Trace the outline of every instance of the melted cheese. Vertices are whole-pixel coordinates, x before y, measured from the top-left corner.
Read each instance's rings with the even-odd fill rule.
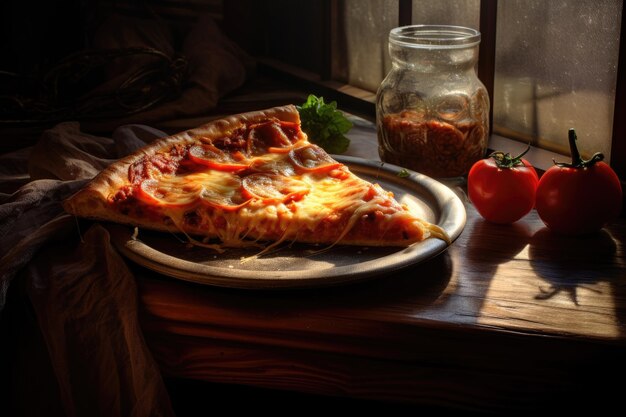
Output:
[[[191,243],[221,251],[223,247],[236,247],[258,245],[258,241],[274,240],[261,254],[287,240],[297,240],[300,233],[308,232],[308,236],[320,230],[332,230],[332,224],[341,225],[341,231],[336,229],[331,246],[341,241],[361,218],[371,213],[378,213],[376,235],[384,234],[385,229],[399,222],[424,234],[414,233],[421,238],[437,237],[449,242],[446,233],[440,228],[417,218],[379,187],[350,174],[334,176],[315,172],[297,174],[286,153],[268,153],[248,161],[253,172],[264,171],[294,177],[310,185],[310,191],[299,200],[268,204],[260,199],[253,198],[249,201],[242,201],[242,179],[235,173],[209,169],[204,171],[174,175],[155,175],[158,192],[154,197],[164,202],[159,208],[183,234],[193,230],[203,235],[217,237],[222,243],[212,244],[197,241],[188,236]],[[180,208],[181,202],[194,204],[184,210]],[[187,224],[187,215],[195,216],[193,224]],[[328,222],[330,226],[319,230],[321,222]],[[321,240],[326,241],[325,237],[321,235]]]
[[[241,185],[241,180],[230,173],[216,170],[209,170],[201,172],[184,175],[162,175],[157,179],[144,181],[141,186],[141,194],[147,194],[147,199],[165,207],[189,205],[201,201],[220,206],[229,207],[240,205],[243,198],[240,191]]]

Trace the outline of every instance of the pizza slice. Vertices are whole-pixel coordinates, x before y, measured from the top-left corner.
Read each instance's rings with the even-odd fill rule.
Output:
[[[232,116],[154,142],[109,166],[82,189],[64,202],[65,211],[80,217],[109,221],[155,230],[184,233],[192,243],[222,251],[226,247],[239,247],[253,245],[272,247],[283,242],[298,242],[328,245],[407,246],[431,237],[449,240],[441,228],[417,217],[378,185],[361,179],[319,147],[310,142],[300,127],[299,112],[292,105]]]

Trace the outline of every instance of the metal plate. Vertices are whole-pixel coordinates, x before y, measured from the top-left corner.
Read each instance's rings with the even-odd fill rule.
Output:
[[[141,229],[137,238],[132,238],[133,228],[119,225],[109,225],[113,243],[126,257],[143,266],[171,277],[203,284],[236,288],[260,289],[277,288],[307,288],[334,285],[367,279],[397,271],[422,262],[442,252],[448,247],[441,239],[431,238],[405,248],[385,247],[335,246],[326,251],[312,245],[294,244],[245,262],[240,261],[259,252],[258,248],[230,249],[220,255],[209,249],[189,246],[181,237],[166,233]],[[352,172],[369,181],[378,183],[385,189],[393,192],[397,200],[407,205],[416,215],[443,228],[453,241],[460,235],[465,225],[466,215],[464,205],[456,194],[444,184],[421,174],[411,172],[408,177],[399,177],[400,168],[393,165],[346,156],[333,156],[338,160],[349,166]]]

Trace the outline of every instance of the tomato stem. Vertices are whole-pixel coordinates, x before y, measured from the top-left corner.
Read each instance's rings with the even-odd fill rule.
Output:
[[[583,160],[578,149],[576,141],[577,141],[577,136],[574,128],[570,128],[568,132],[568,137],[569,145],[571,153],[572,163],[573,166],[579,166],[582,164]]]
[[[521,160],[524,155],[530,150],[530,143],[527,148],[520,154],[518,156],[512,157],[510,153],[505,153],[501,151],[495,151],[490,154],[489,157],[494,159],[498,168],[512,168],[516,166],[524,165]]]
[[[553,159],[554,164],[559,167],[582,168],[586,168],[592,166],[597,162],[604,160],[604,155],[600,152],[595,153],[589,160],[584,160],[581,156],[577,146],[577,136],[574,128],[570,128],[568,132],[568,139],[571,153],[572,163],[563,163],[557,162]]]

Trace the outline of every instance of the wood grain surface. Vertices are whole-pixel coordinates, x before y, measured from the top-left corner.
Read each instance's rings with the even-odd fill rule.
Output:
[[[356,284],[310,290],[256,291],[208,287],[161,276],[133,264],[138,281],[142,324],[148,344],[165,375],[329,395],[424,404],[493,412],[528,411],[584,404],[606,404],[619,398],[618,391],[622,391],[626,354],[626,219],[619,221],[595,235],[578,238],[558,237],[547,230],[534,211],[510,227],[485,223],[465,197],[463,186],[450,184],[466,203],[468,219],[464,232],[447,251],[429,261],[396,274]],[[371,155],[372,147],[359,150],[361,156]]]
[[[560,397],[595,391],[609,383],[611,375],[622,378],[626,348],[626,283],[624,247],[625,225],[622,221],[595,236],[565,240],[547,232],[534,213],[517,225],[502,227],[485,223],[469,205],[467,229],[446,253],[399,275],[341,287],[298,291],[253,291],[212,288],[158,276],[136,265],[142,309],[142,324],[149,346],[166,375],[349,397],[413,402],[494,411],[532,409]]]

